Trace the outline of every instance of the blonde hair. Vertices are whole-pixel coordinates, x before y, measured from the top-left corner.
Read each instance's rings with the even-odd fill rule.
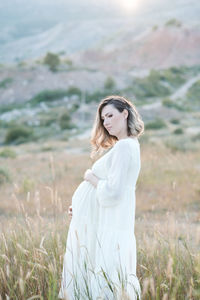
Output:
[[[144,131],[144,124],[138,112],[132,102],[121,96],[115,95],[111,95],[101,100],[97,110],[96,116],[92,130],[91,135],[90,142],[92,146],[92,149],[90,157],[93,159],[97,156],[101,155],[105,149],[108,149],[114,145],[118,139],[114,136],[110,135],[103,125],[103,121],[101,115],[102,110],[106,105],[111,104],[121,113],[125,108],[128,112],[127,125],[127,132],[128,136],[139,137]]]

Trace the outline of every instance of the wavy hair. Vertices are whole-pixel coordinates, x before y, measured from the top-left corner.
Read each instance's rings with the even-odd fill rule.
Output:
[[[111,104],[121,113],[125,108],[128,112],[127,123],[127,136],[139,137],[144,131],[144,124],[138,112],[132,102],[128,100],[124,97],[116,95],[111,95],[101,100],[97,110],[96,116],[92,130],[91,135],[90,142],[92,146],[92,150],[90,156],[93,160],[97,155],[101,155],[104,151],[104,150],[108,149],[114,145],[118,139],[114,136],[110,135],[103,125],[103,121],[101,115],[102,110],[106,105]]]

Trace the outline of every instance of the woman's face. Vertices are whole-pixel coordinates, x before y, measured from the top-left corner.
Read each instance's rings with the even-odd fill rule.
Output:
[[[128,112],[125,108],[124,111],[120,112],[112,104],[108,104],[102,108],[101,117],[103,121],[103,125],[106,129],[110,135],[118,137],[118,138],[123,135],[126,135],[127,131],[127,122]]]

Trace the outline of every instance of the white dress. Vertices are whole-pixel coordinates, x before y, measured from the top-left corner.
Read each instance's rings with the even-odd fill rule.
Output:
[[[58,297],[64,299],[73,300],[77,299],[84,300],[88,299],[92,300],[103,299],[111,300],[126,299],[135,300],[140,298],[140,285],[136,273],[136,244],[134,232],[135,214],[135,189],[137,180],[140,170],[140,145],[137,139],[128,137],[120,140],[105,154],[95,162],[91,168],[93,173],[100,179],[96,188],[88,181],[83,180],[74,193],[72,199],[72,210],[73,214],[69,228],[63,265],[62,278],[61,286]]]

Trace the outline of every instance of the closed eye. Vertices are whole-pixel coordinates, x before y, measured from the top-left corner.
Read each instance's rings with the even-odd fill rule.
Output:
[[[111,114],[107,116],[109,117],[110,118],[114,115]],[[102,121],[104,121],[104,118],[101,118]]]

